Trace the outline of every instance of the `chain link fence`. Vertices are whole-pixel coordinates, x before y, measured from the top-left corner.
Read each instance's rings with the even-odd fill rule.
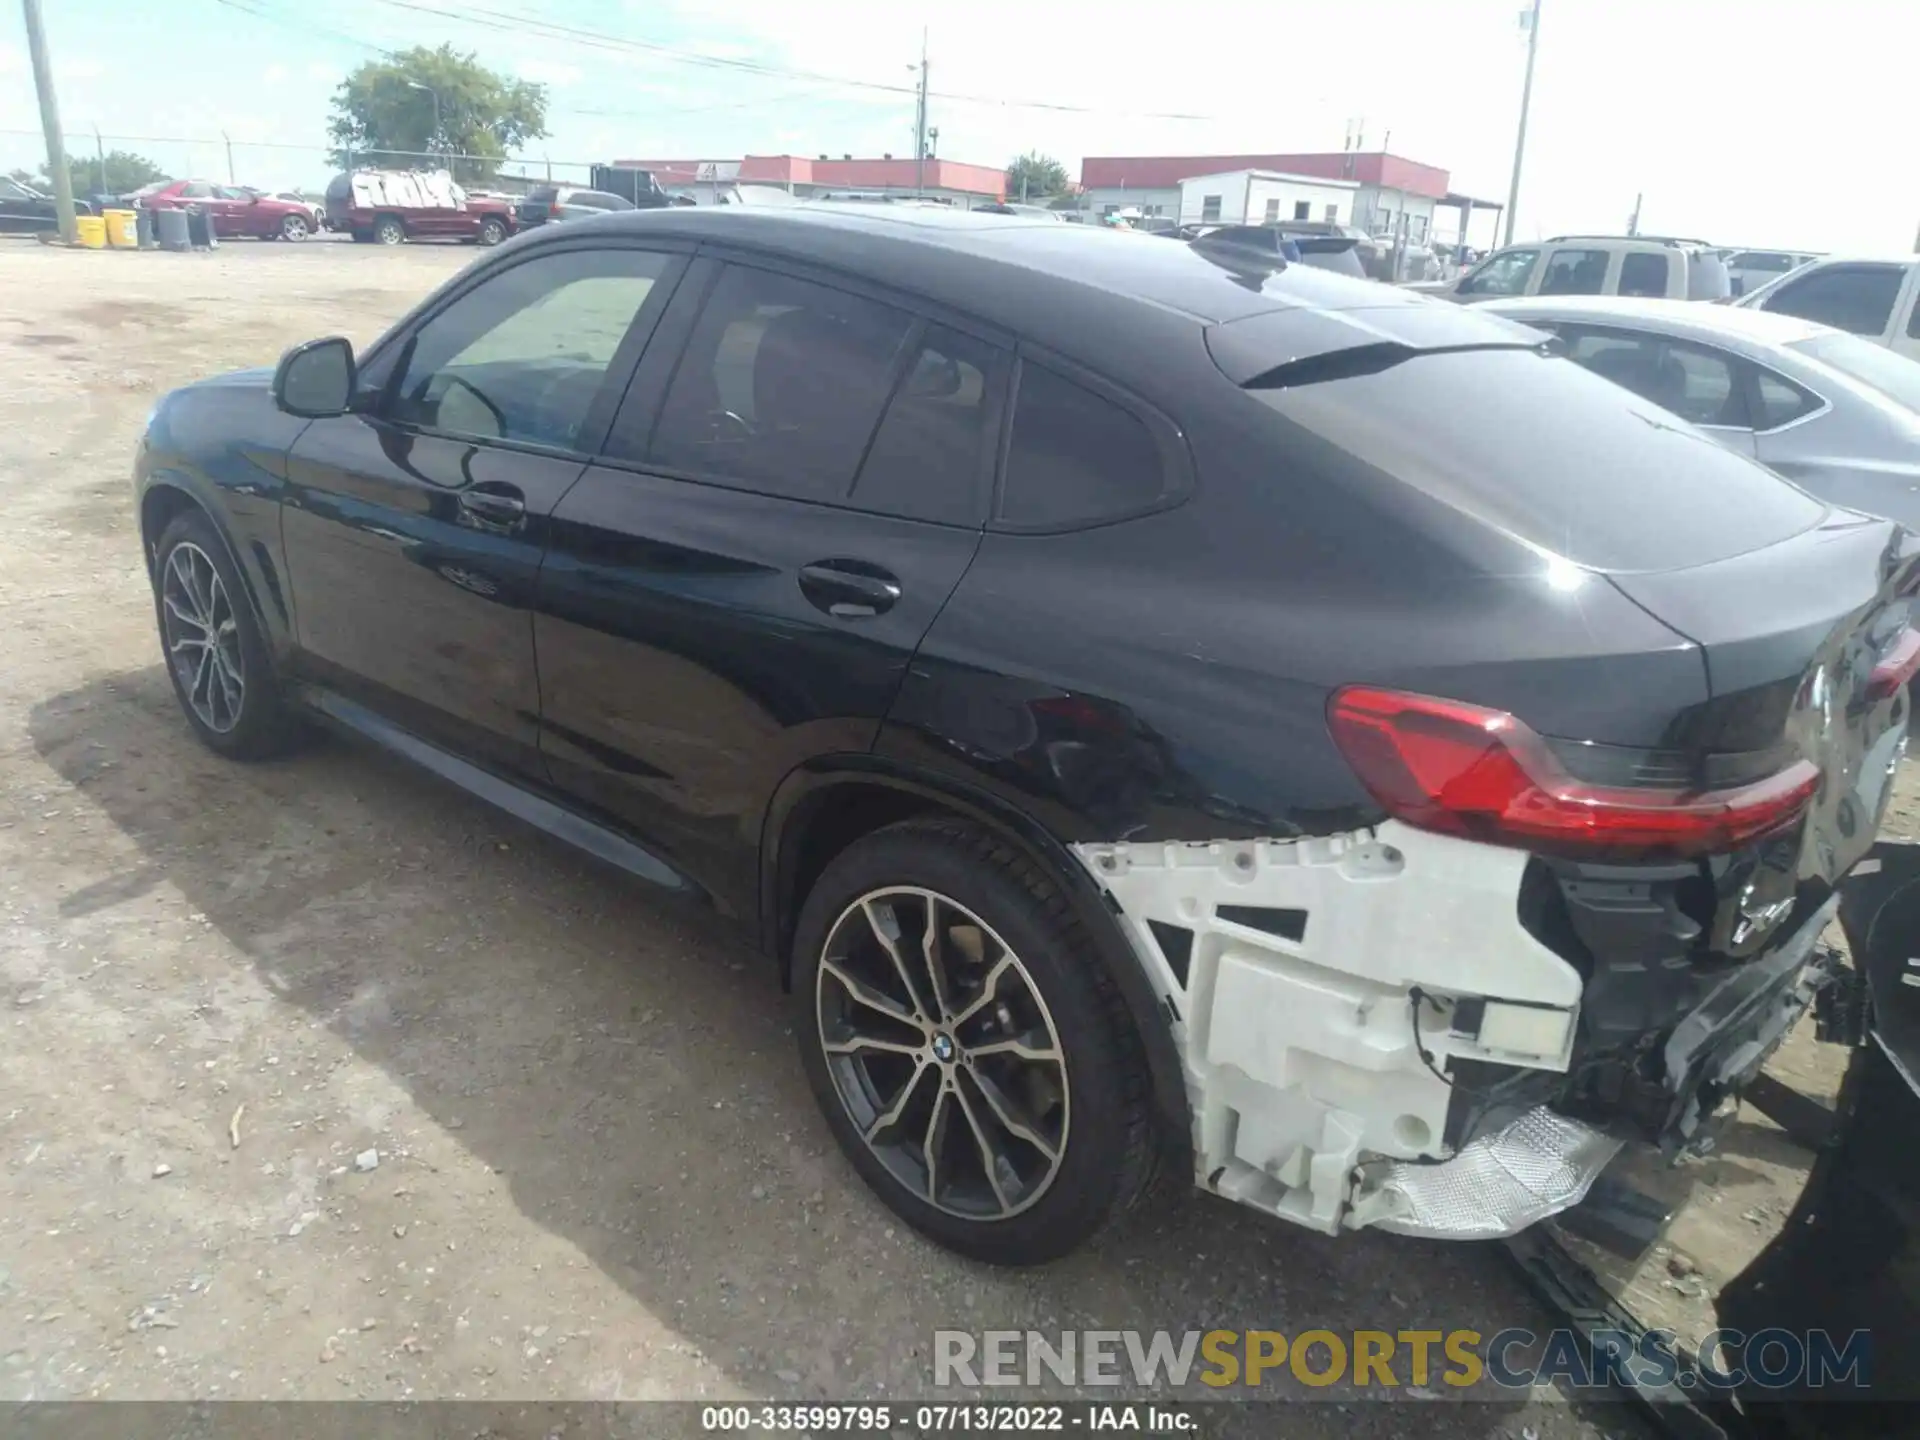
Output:
[[[545,182],[588,186],[593,165],[608,162],[524,155],[501,160],[463,154],[385,151],[353,154],[343,166],[339,147],[259,141],[220,135],[209,137],[124,135],[70,128],[63,137],[68,158],[76,170],[76,193],[110,193],[114,187],[104,183],[105,157],[116,150],[142,155],[172,179],[199,179],[269,191],[295,191],[318,198],[333,175],[348,168],[455,169],[467,187],[518,192]],[[45,174],[44,144],[39,130],[0,129],[0,174],[15,170]],[[497,167],[491,180],[472,181],[470,165]]]

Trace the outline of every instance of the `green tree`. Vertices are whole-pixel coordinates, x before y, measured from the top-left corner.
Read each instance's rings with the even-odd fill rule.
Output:
[[[445,166],[466,183],[490,180],[510,150],[547,134],[547,92],[544,86],[507,77],[481,66],[471,53],[463,54],[444,44],[436,48],[417,47],[359,65],[336,89],[329,129],[336,163],[344,167],[373,163],[405,168],[440,168],[430,156],[448,156]]]
[[[1066,169],[1057,159],[1035,152],[1029,152],[1016,158],[1007,168],[1007,199],[1040,204],[1052,196],[1069,193],[1074,187]]]
[[[142,154],[117,149],[105,152],[104,156],[75,153],[67,156],[73,195],[81,196],[98,193],[120,197],[153,182],[169,178],[168,173]]]
[[[78,153],[68,155],[71,188],[75,196],[103,193],[116,196],[127,194],[151,182],[168,178],[167,173],[148,158],[137,153],[115,149],[101,156]],[[52,187],[44,165],[38,173],[15,168],[8,177],[45,193],[51,193]]]

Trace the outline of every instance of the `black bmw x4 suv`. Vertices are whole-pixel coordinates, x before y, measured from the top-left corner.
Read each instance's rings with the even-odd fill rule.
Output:
[[[1823,983],[1834,886],[1871,844],[1907,734],[1906,682],[1920,658],[1906,615],[1920,560],[1906,531],[1824,505],[1494,317],[1232,249],[918,206],[624,213],[523,235],[441,287],[364,354],[318,339],[264,370],[189,385],[160,403],[137,457],[138,509],[166,661],[192,729],[236,760],[282,752],[317,718],[382,744],[673,896],[743,923],[793,994],[804,1071],[854,1167],[904,1219],[959,1251],[1007,1264],[1045,1261],[1087,1240],[1171,1166],[1210,1190],[1327,1233],[1370,1226],[1429,1236],[1503,1235],[1574,1202],[1622,1143],[1695,1147]]]

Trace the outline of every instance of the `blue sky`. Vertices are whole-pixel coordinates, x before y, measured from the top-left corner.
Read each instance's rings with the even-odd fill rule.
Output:
[[[224,132],[234,138],[238,179],[272,187],[321,183],[328,100],[341,75],[377,50],[450,41],[488,64],[550,85],[552,135],[527,153],[561,162],[650,155],[725,158],[747,153],[910,153],[913,110],[911,73],[927,29],[942,156],[997,165],[1031,147],[1059,156],[1075,173],[1082,154],[1339,149],[1350,121],[1364,121],[1365,143],[1450,169],[1456,189],[1505,198],[1524,57],[1516,0],[1184,0],[1137,6],[1076,0],[703,0],[169,0],[44,0],[69,148],[88,151],[96,125],[111,147],[139,149],[176,173],[226,177]],[[1920,170],[1911,165],[1911,58],[1920,51],[1920,7],[1904,0],[1545,0],[1519,236],[1569,229],[1620,229],[1643,191],[1643,228],[1734,243],[1906,252],[1920,227]],[[18,6],[0,3],[0,169],[39,163],[38,123]],[[759,74],[687,62],[684,53],[795,72]],[[598,38],[534,35],[524,28],[543,19]]]

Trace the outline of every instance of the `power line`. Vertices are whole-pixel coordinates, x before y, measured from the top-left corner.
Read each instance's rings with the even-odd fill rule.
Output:
[[[544,20],[522,13],[504,12],[473,5],[458,11],[440,8],[413,0],[372,0],[376,4],[508,34],[527,34],[604,51],[632,51],[659,56],[672,62],[707,68],[810,80],[826,84],[902,96],[917,96],[918,87],[820,73],[766,62],[711,55],[631,37]],[[931,93],[935,98],[969,104],[1070,113],[1188,121],[1211,121],[1220,117],[1182,112],[1146,112],[940,91]]]

